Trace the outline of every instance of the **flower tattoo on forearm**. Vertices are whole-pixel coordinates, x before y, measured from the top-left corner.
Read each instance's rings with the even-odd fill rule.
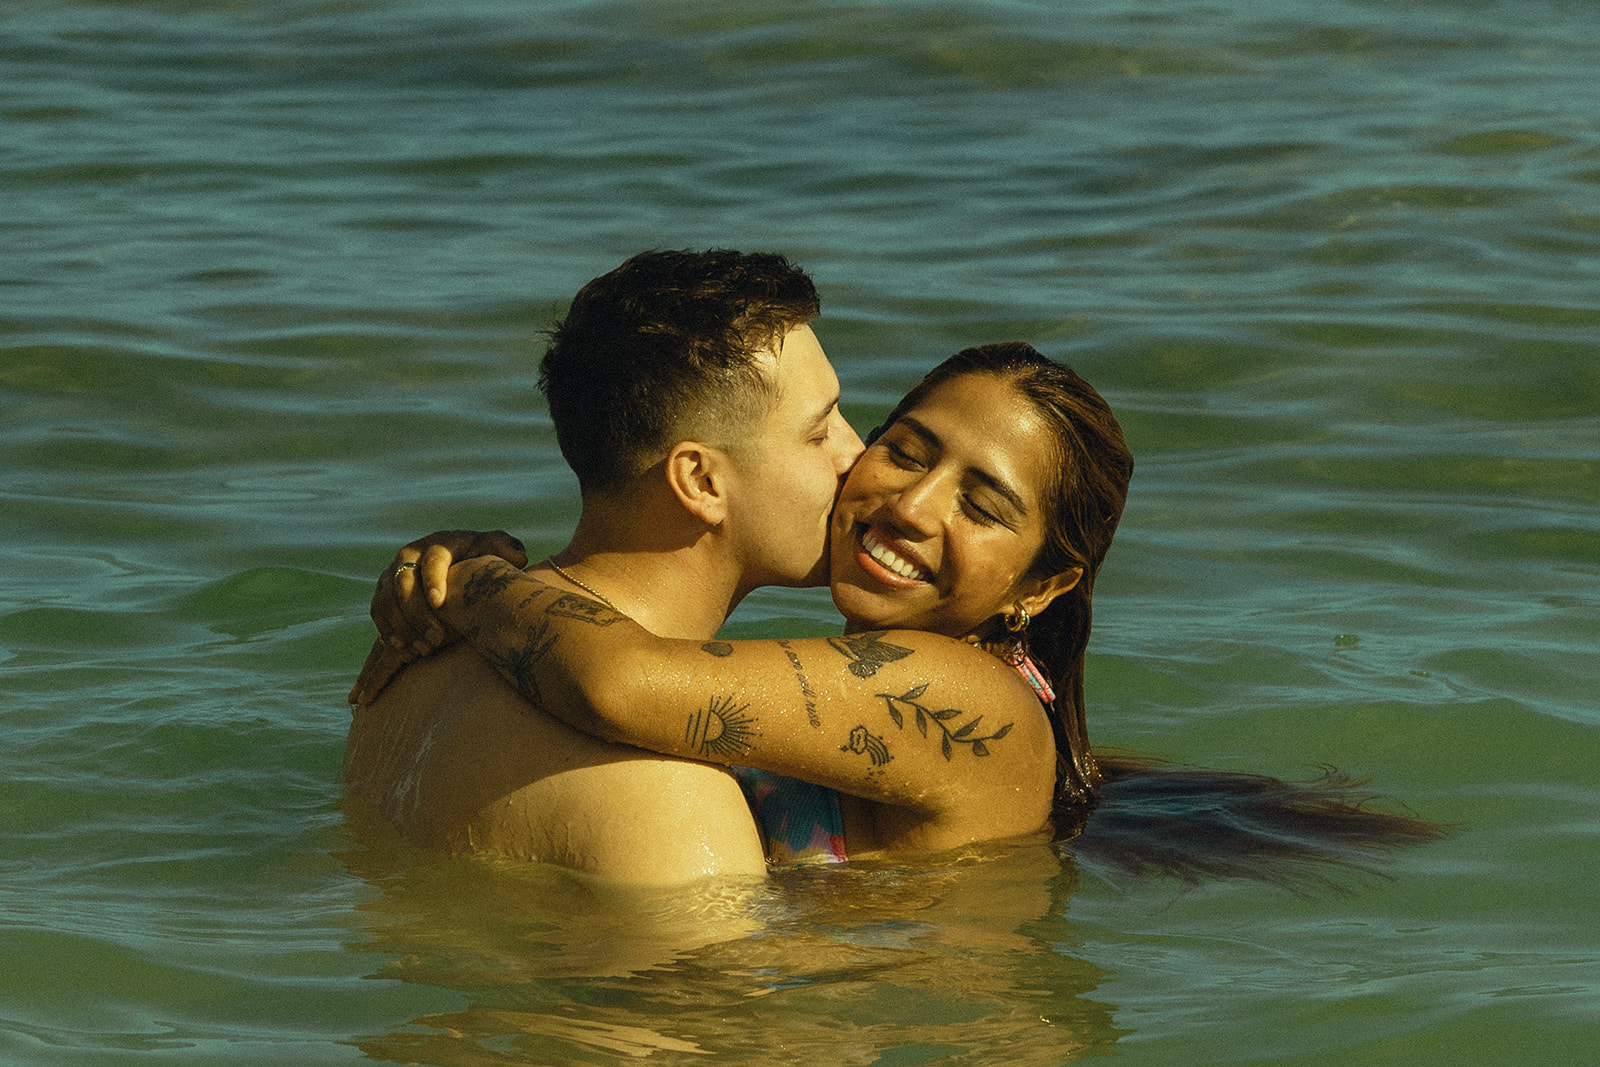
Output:
[[[882,737],[871,734],[864,725],[859,725],[851,730],[847,744],[839,750],[868,755],[872,767],[879,767],[893,759]]]

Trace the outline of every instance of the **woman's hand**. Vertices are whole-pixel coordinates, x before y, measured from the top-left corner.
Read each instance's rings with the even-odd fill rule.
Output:
[[[437,532],[403,546],[379,577],[369,612],[380,634],[350,695],[351,703],[364,703],[374,698],[399,670],[414,659],[433,653],[447,643],[447,631],[433,611],[445,601],[449,568],[455,561],[493,555],[521,568],[529,562],[522,542],[504,531],[483,532],[454,530]]]
[[[417,658],[416,653],[398,651],[381,639],[377,639],[373,644],[357,680],[350,691],[348,698],[354,712],[356,705],[365,705],[371,702],[407,664]]]

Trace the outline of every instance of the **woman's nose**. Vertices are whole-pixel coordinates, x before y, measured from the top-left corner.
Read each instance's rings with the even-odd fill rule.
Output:
[[[931,473],[925,473],[899,491],[891,502],[890,513],[896,523],[902,527],[904,532],[926,538],[936,532],[940,519],[938,479]]]

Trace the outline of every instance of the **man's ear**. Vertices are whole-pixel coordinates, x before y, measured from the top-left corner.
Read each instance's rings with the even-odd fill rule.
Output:
[[[728,493],[731,465],[729,457],[721,450],[698,441],[683,441],[672,447],[666,456],[664,473],[669,489],[684,508],[709,526],[718,526],[725,520],[728,510]]]
[[[1059,596],[1074,589],[1082,579],[1083,571],[1082,567],[1074,567],[1064,572],[1041,580],[1036,591],[1020,598],[1019,602],[1031,616],[1039,616]]]

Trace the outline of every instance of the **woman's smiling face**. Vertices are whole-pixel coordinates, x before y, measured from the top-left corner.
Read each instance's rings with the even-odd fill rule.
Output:
[[[847,480],[834,511],[831,533],[831,585],[833,598],[852,631],[897,628],[921,629],[959,637],[978,631],[985,622],[1039,591],[1041,584],[1030,572],[1044,542],[1047,519],[1044,497],[1054,483],[1049,471],[1061,453],[1052,428],[1003,377],[975,372],[947,380],[888,428],[860,457]]]

